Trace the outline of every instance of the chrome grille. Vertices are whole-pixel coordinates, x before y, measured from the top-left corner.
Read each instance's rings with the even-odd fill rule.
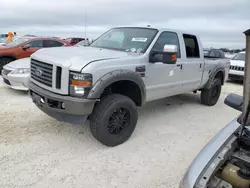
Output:
[[[52,79],[53,65],[43,62],[37,60],[31,59],[31,78],[32,78],[38,82],[39,82],[47,86],[52,87]]]
[[[234,66],[230,66],[230,68],[231,70],[244,71],[244,67]]]

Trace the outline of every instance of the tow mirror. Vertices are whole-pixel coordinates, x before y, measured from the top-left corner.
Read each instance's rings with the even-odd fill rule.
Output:
[[[243,109],[243,97],[239,95],[231,93],[232,94],[230,94],[225,98],[224,103],[229,106],[239,111],[242,111]]]
[[[164,63],[165,64],[175,64],[177,60],[177,51],[178,49],[176,45],[164,45],[164,47],[162,51],[161,52],[159,51],[153,51],[150,53],[150,57],[149,60],[151,63],[160,62]]]
[[[24,44],[26,45],[22,46],[22,49],[25,50],[31,47],[30,44]]]

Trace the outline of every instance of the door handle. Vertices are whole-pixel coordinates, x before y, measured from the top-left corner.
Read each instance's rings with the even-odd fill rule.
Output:
[[[177,67],[181,67],[179,68],[182,69],[182,64],[177,64]]]

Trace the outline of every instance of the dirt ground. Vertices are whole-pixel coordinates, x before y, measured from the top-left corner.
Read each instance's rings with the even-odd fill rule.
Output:
[[[226,95],[232,92],[242,94],[243,86],[239,83],[227,83],[223,88],[221,97],[217,105],[213,107],[202,106],[199,102],[199,94],[185,94],[149,103],[139,110],[140,114],[138,124],[133,135],[125,144],[112,148],[107,148],[96,141],[90,133],[88,126],[79,126],[58,122],[39,111],[31,101],[26,92],[15,91],[4,86],[0,79],[0,188],[22,187],[43,188],[93,188],[111,188],[115,187],[124,188],[151,188],[159,187],[170,188],[177,187],[182,176],[194,157],[203,147],[220,129],[237,116],[240,113],[223,104]]]

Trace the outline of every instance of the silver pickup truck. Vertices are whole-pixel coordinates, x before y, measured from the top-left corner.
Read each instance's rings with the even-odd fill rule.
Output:
[[[196,92],[201,90],[201,103],[210,106],[215,105],[219,99],[221,88],[227,76],[230,61],[224,57],[220,58],[212,57],[204,58],[202,45],[198,37],[192,34],[175,30],[137,27],[120,27],[111,29],[102,35],[97,39],[88,47],[81,48],[75,47],[42,49],[35,53],[31,57],[31,76],[29,84],[29,92],[32,99],[38,108],[50,116],[62,121],[73,123],[84,123],[87,117],[90,122],[90,129],[94,137],[106,146],[115,146],[124,143],[132,134],[137,123],[138,116],[136,106],[143,106],[146,102],[163,98],[191,91]]]

